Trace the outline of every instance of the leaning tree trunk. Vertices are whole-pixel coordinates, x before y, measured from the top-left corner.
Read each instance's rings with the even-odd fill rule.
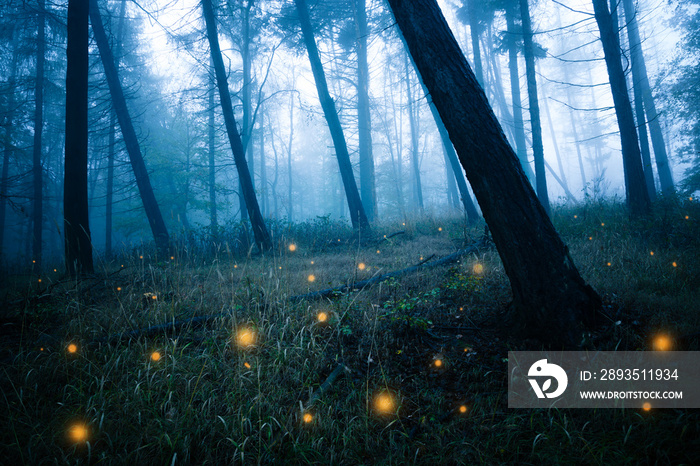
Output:
[[[488,224],[511,284],[515,314],[527,334],[543,339],[554,345],[573,347],[579,344],[581,336],[581,321],[590,324],[601,303],[599,296],[581,278],[565,246],[531,187],[483,91],[466,61],[435,0],[388,0],[415,63],[448,131]]]
[[[313,29],[310,20],[306,0],[295,0],[297,10],[299,17],[304,40],[307,50],[320,102],[330,131],[339,165],[340,174],[344,186],[353,227],[368,231],[370,227],[360,196],[354,176],[346,141],[334,102],[329,93],[327,83],[313,33]]]
[[[224,119],[240,182],[242,192],[253,231],[256,244],[260,251],[265,252],[272,249],[272,241],[265,225],[255,193],[251,176],[246,160],[242,141],[237,129],[224,65],[218,40],[217,28],[211,0],[202,0],[203,15],[206,23],[207,35],[210,46],[211,58],[214,64],[216,77]]]
[[[118,73],[116,63],[105,32],[98,6],[97,0],[91,0],[90,7],[90,15],[93,32],[99,51],[111,96],[113,107],[117,117],[131,163],[137,185],[155,242],[157,248],[160,254],[167,256],[169,248],[169,235],[151,185],[148,173],[143,158],[132,120],[129,114]]]
[[[600,32],[611,89],[620,132],[624,174],[628,206],[632,215],[640,215],[650,212],[650,201],[644,178],[641,156],[634,119],[621,60],[620,46],[610,12],[606,0],[593,0],[595,16]]]
[[[360,180],[360,192],[363,206],[370,222],[374,221],[377,211],[374,161],[372,151],[371,122],[369,94],[369,70],[367,54],[367,20],[365,0],[357,0],[354,2],[357,39],[358,95],[358,128],[359,150]]]
[[[664,195],[671,195],[675,193],[674,184],[663,135],[649,81],[636,16],[636,11],[631,0],[623,0],[624,10],[629,39],[634,80],[635,94],[640,91],[643,102],[643,107],[646,112],[646,119],[648,123],[662,191]],[[638,123],[640,127],[644,124],[644,118]]]
[[[67,42],[65,152],[64,189],[64,221],[66,270],[72,276],[94,273],[93,263],[91,238],[89,226],[88,203],[88,48],[89,41],[88,32],[89,0],[69,0],[67,19]]]
[[[535,66],[533,34],[530,18],[528,0],[520,0],[520,7],[522,20],[523,40],[524,42],[523,51],[525,59],[528,94],[529,109],[531,121],[533,152],[535,168],[536,188],[538,197],[546,212],[549,213],[550,209],[546,179],[541,125]]]
[[[38,267],[41,267],[42,260],[43,206],[43,195],[42,164],[41,160],[42,148],[43,117],[45,47],[45,0],[39,0],[38,7],[37,63],[36,70],[35,101],[34,135],[33,140],[33,189],[34,193],[33,206],[33,259]]]

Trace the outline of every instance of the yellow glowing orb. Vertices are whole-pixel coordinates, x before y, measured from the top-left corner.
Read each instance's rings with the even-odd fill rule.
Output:
[[[76,344],[71,343],[71,344],[68,345],[67,349],[69,353],[76,353],[78,348]]]
[[[460,307],[459,310],[462,311],[463,311],[463,307]]]
[[[42,279],[38,279],[38,282],[41,283],[42,281]]]
[[[315,280],[315,276],[312,274],[308,276],[308,281],[310,282],[314,282]]]
[[[645,402],[642,406],[642,409],[646,411],[649,411],[651,408],[651,404],[649,402]]]
[[[438,230],[439,231],[441,232],[442,231],[442,227],[439,227]]]
[[[255,333],[252,329],[246,328],[242,328],[237,332],[236,337],[236,341],[239,346],[245,348],[253,346],[255,343],[256,337]]]
[[[473,267],[473,273],[476,274],[482,274],[484,269],[483,265],[479,263],[476,263]]]
[[[87,428],[81,424],[77,424],[70,427],[69,432],[71,439],[76,442],[83,442],[87,439],[88,433]]]
[[[390,393],[386,392],[382,392],[375,397],[374,402],[375,407],[378,412],[385,414],[393,412],[395,409],[395,402],[394,397]]]
[[[121,291],[123,289],[121,287],[117,287],[117,291]]]
[[[611,266],[611,262],[607,262],[607,266],[610,267]]]
[[[574,215],[574,218],[576,219],[579,217],[576,215]]]
[[[41,346],[40,351],[44,351],[44,348],[42,347]]]
[[[363,263],[359,263],[358,265],[358,269],[360,270],[364,270],[366,267],[367,266]]]
[[[592,241],[594,239],[592,237],[588,237],[590,238],[588,239]]]
[[[310,264],[313,265],[314,265],[314,261],[310,261]]]
[[[376,253],[379,254],[380,254],[380,250],[377,250]]]
[[[441,359],[436,359],[434,362],[435,367],[441,367],[443,363]]]
[[[57,272],[57,269],[54,269],[54,272]]]
[[[325,322],[328,320],[328,316],[327,313],[323,312],[319,312],[321,313],[318,313],[317,318],[319,322]]]
[[[247,369],[250,369],[251,367],[251,365],[247,362],[245,362],[244,365]]]
[[[654,252],[652,251],[650,251],[650,255],[653,256],[654,256]]]
[[[153,294],[155,295],[152,295],[152,299],[155,300],[157,300],[157,295]]]
[[[386,234],[382,236],[385,238],[388,236]]]
[[[288,247],[289,251],[292,252],[296,251],[297,247],[295,244],[290,244]]]
[[[693,201],[693,197],[689,197],[689,201]]]
[[[688,220],[689,218],[688,214],[687,216],[686,214],[685,219]]]
[[[336,240],[339,242],[342,240],[340,239]]]
[[[308,424],[309,423],[311,423],[313,419],[313,416],[309,413],[305,413],[303,417],[303,421]]]
[[[403,226],[407,225],[404,223],[406,222],[402,223]]]
[[[234,264],[234,268],[238,268],[238,265],[236,264]]]
[[[141,256],[138,258],[143,259],[143,255],[139,255]]]
[[[601,223],[601,226],[604,227],[605,225],[605,223]]]
[[[171,260],[174,260],[174,256],[171,256]]]
[[[654,341],[654,349],[658,351],[667,351],[671,349],[672,343],[671,339],[667,336],[663,335],[657,337]]]
[[[124,268],[124,265],[122,263],[121,268]]]
[[[36,260],[32,260],[32,261],[35,265],[36,261]]]
[[[464,352],[468,352],[472,351],[472,348],[470,347],[465,347],[464,350]]]
[[[677,263],[676,262],[672,262],[672,266],[675,267],[677,267]]]
[[[282,270],[282,266],[279,266],[279,270]]]
[[[462,413],[466,413],[467,411],[467,406],[465,405],[461,405],[459,408],[459,412]]]
[[[150,357],[153,362],[158,361],[161,359],[161,355],[158,351],[154,351],[151,355]]]

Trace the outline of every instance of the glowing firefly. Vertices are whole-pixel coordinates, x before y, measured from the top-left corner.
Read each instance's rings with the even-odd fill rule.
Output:
[[[473,273],[479,275],[477,274],[482,274],[484,269],[483,265],[479,263],[476,263],[473,267]]]
[[[650,411],[651,407],[651,404],[649,402],[645,402],[642,406],[642,409],[645,411]]]
[[[605,225],[605,223],[601,223],[601,227],[604,227]]]
[[[141,256],[138,258],[143,259],[143,255],[139,255]]]
[[[671,339],[667,336],[663,335],[659,335],[654,341],[654,349],[658,351],[667,351],[671,349],[672,344]]]
[[[154,351],[150,356],[151,360],[155,362],[160,360],[161,359],[161,355],[158,351]]]
[[[69,429],[69,433],[71,438],[74,442],[83,442],[87,439],[88,433],[87,429],[84,425],[80,424],[75,424]]]
[[[688,220],[689,218],[688,214],[687,216],[686,214],[685,219]]]
[[[442,231],[442,227],[439,227],[438,230],[440,233]]]
[[[673,267],[677,267],[677,263],[675,262],[673,262],[672,265]]]
[[[654,252],[652,251],[650,251],[650,255],[653,256],[654,256]]]
[[[607,262],[607,266],[610,267],[611,266],[611,262]]]
[[[315,276],[312,274],[310,274],[307,279],[308,279],[309,282],[314,282],[315,280]]]
[[[292,252],[296,251],[297,247],[295,244],[290,244],[288,248],[290,252]]]
[[[313,419],[313,416],[309,413],[305,413],[303,417],[303,421],[308,424],[309,423],[311,423]]]
[[[441,359],[436,359],[434,362],[435,367],[439,368],[440,367],[441,367],[443,363]]]
[[[123,289],[121,287],[117,287],[117,291],[121,291]]]
[[[174,256],[171,256],[171,260],[174,260]]]
[[[317,316],[318,321],[322,323],[326,322],[328,320],[328,316],[327,313],[323,312],[319,312]]]
[[[588,239],[592,241],[594,239],[592,237],[588,237],[590,238]]]
[[[358,265],[358,269],[360,270],[364,270],[366,267],[367,266],[363,263],[359,263]]]
[[[247,362],[245,362],[244,365],[247,369],[251,369],[251,365]]]
[[[375,408],[379,413],[386,414],[394,412],[396,403],[394,397],[388,392],[384,391],[375,396],[374,400],[374,404]]]
[[[467,406],[465,405],[461,405],[459,408],[459,412],[463,414],[467,412]]]
[[[579,217],[576,215],[574,215],[574,218],[576,219]]]
[[[72,343],[68,345],[67,350],[68,352],[73,354],[77,352],[77,345],[73,343]]]
[[[251,347],[255,344],[256,336],[254,331],[249,328],[242,328],[237,332],[236,337],[236,341],[239,346],[245,348]]]

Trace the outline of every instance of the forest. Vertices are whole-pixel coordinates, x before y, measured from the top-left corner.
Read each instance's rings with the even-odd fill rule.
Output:
[[[609,408],[509,408],[510,354],[516,351],[678,353],[700,356],[700,0],[1,0],[0,5],[0,374],[0,463],[13,464],[695,464],[700,463],[700,406],[667,409],[642,400]]]

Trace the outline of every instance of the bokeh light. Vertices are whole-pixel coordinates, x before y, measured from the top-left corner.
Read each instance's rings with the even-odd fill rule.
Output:
[[[436,359],[433,364],[434,364],[435,367],[438,368],[442,367],[443,363],[444,362],[440,359]]]
[[[160,360],[161,359],[161,355],[160,352],[156,351],[155,351],[151,353],[150,358],[152,361],[156,362]]]
[[[88,432],[87,427],[83,424],[75,424],[70,427],[69,432],[70,438],[75,442],[82,442],[86,441],[88,436]]]
[[[374,401],[374,406],[377,412],[384,414],[389,414],[395,412],[396,408],[396,401],[394,396],[390,392],[386,391],[382,391],[375,396]]]
[[[67,351],[72,354],[77,352],[78,349],[76,344],[72,343],[70,343],[67,347]]]
[[[654,254],[654,251],[650,251],[650,255],[653,256],[654,256],[655,252]]]
[[[650,411],[651,407],[651,404],[648,402],[644,402],[646,403],[643,403],[642,407],[644,411]]]
[[[483,265],[480,263],[475,263],[472,269],[474,274],[482,274],[484,270],[484,269]]]
[[[366,267],[367,266],[363,263],[359,263],[358,265],[358,269],[360,270],[364,270]]]
[[[290,244],[288,247],[289,251],[292,252],[296,251],[297,247],[295,244]]]
[[[672,340],[666,335],[658,335],[654,340],[653,344],[654,350],[659,351],[667,351],[671,349],[672,345]]]
[[[251,369],[251,367],[250,363],[246,362],[245,361],[244,365],[247,369]]]
[[[315,280],[315,276],[313,274],[309,274],[311,275],[308,275],[307,280],[310,282],[314,282]]]
[[[672,261],[672,266],[675,267],[677,267],[677,263],[674,261],[673,263]]]
[[[255,345],[256,339],[256,335],[255,331],[248,327],[240,328],[236,334],[236,342],[238,346],[244,348],[248,348]]]
[[[318,321],[322,323],[327,322],[328,318],[328,314],[325,312],[319,312],[317,316]]]
[[[310,424],[313,420],[313,416],[309,413],[305,413],[303,416],[303,421],[308,424],[309,422]]]
[[[461,405],[459,408],[459,412],[463,414],[467,412],[467,406],[465,405]]]

